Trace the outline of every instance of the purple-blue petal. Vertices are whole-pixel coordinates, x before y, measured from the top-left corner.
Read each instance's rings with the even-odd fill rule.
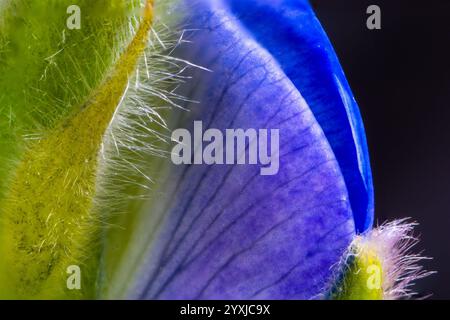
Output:
[[[361,233],[372,227],[374,212],[373,189],[371,171],[364,128],[359,109],[338,60],[333,48],[307,0],[229,0],[227,2],[231,11],[258,42],[270,52],[306,100],[327,138],[333,150],[338,161],[346,183],[353,212],[357,232]]]
[[[222,130],[231,128],[280,129],[280,167],[278,175],[260,176],[260,167],[253,165],[194,165],[172,166],[160,189],[157,207],[151,214],[163,212],[154,232],[149,229],[149,237],[154,239],[148,251],[131,294],[133,298],[161,299],[312,299],[320,297],[332,277],[332,269],[355,236],[355,227],[346,184],[334,152],[319,123],[298,89],[271,53],[253,37],[220,1],[201,0],[197,6],[188,6],[194,14],[190,27],[197,29],[191,43],[180,49],[180,57],[212,70],[211,73],[199,71],[187,91],[188,96],[201,102],[185,105],[191,112],[181,113],[175,128],[186,127],[192,132],[193,120],[203,120],[204,129],[215,128]]]

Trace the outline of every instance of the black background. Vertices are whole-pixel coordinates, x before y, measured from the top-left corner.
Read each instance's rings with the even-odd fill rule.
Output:
[[[335,48],[359,105],[365,123],[371,158],[376,196],[376,221],[380,223],[388,219],[410,217],[421,224],[416,231],[420,236],[421,242],[417,250],[434,259],[425,263],[428,270],[434,270],[439,273],[417,283],[415,289],[422,296],[432,293],[433,299],[450,299],[450,0],[432,1],[389,0],[381,1],[351,0],[313,0],[312,3]],[[367,30],[367,6],[375,4],[381,7],[382,30]]]

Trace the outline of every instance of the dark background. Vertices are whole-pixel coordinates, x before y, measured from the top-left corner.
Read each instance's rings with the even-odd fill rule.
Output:
[[[415,289],[422,296],[432,293],[433,299],[450,299],[450,0],[432,1],[388,0],[311,0],[313,5],[336,50],[359,105],[365,123],[371,158],[376,196],[376,220],[380,223],[388,219],[410,217],[421,224],[416,230],[422,240],[417,250],[434,259],[425,263],[428,270],[434,270],[439,273],[417,283]],[[381,7],[382,29],[371,31],[366,28],[366,9],[371,3]]]

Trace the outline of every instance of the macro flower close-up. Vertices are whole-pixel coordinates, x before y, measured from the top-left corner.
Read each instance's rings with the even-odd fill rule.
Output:
[[[361,112],[330,40],[309,0],[0,0],[0,299],[251,300],[382,300],[414,298],[416,281],[432,274],[421,265],[426,258],[415,252],[417,222],[402,215],[386,221],[377,217],[369,149]]]

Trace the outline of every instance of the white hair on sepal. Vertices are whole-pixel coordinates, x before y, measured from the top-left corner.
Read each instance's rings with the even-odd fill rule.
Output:
[[[384,292],[386,299],[410,298],[416,295],[411,286],[418,280],[435,273],[434,271],[426,271],[420,263],[424,260],[428,260],[432,258],[423,256],[422,253],[412,253],[412,251],[419,241],[419,237],[413,236],[414,228],[419,224],[416,222],[410,222],[409,218],[405,218],[383,224],[366,235],[366,241],[373,242],[372,244],[380,250],[380,257],[382,258],[386,282]]]
[[[412,287],[416,281],[435,273],[432,271],[426,271],[421,264],[422,261],[432,259],[421,254],[423,253],[413,253],[413,250],[419,241],[418,237],[414,236],[414,229],[419,224],[406,218],[384,223],[362,235],[357,236],[351,247],[356,248],[356,255],[359,250],[373,250],[377,255],[382,265],[383,279],[383,299],[388,300],[407,299],[415,297],[417,294]]]
[[[354,299],[381,299],[385,300],[416,299],[423,299],[429,296],[418,296],[413,287],[416,281],[436,273],[432,271],[426,271],[421,264],[425,260],[432,259],[422,255],[422,253],[412,253],[419,241],[418,237],[414,236],[414,228],[419,225],[408,218],[403,218],[382,224],[354,237],[348,248],[337,263],[331,267],[332,275],[330,282],[326,283],[320,293],[313,299],[335,299],[339,300]],[[380,274],[369,272],[370,266],[379,266]],[[380,279],[379,287],[374,287],[371,279]],[[372,294],[373,290],[380,291],[380,295],[376,297]]]
[[[155,21],[148,45],[140,60],[135,72],[130,77],[128,84],[104,138],[99,157],[100,164],[97,179],[97,195],[95,201],[96,209],[107,224],[112,216],[120,214],[126,214],[131,204],[141,206],[144,200],[148,199],[154,183],[154,177],[159,169],[156,163],[167,158],[170,153],[171,133],[169,129],[169,112],[174,109],[185,110],[183,106],[184,102],[195,102],[177,93],[178,87],[191,79],[190,69],[197,68],[202,68],[184,60],[172,56],[177,47],[185,43],[186,30],[173,30],[164,23]],[[135,29],[130,21],[130,31]]]

